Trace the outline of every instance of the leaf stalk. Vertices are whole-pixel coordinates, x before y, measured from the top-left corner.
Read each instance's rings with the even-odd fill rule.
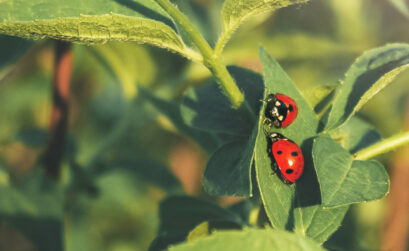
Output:
[[[389,138],[383,140],[364,149],[359,151],[358,152],[354,154],[354,159],[359,160],[367,160],[381,154],[386,153],[406,144],[409,144],[409,131],[405,131]]]
[[[245,101],[244,96],[220,59],[216,55],[214,51],[203,37],[184,15],[168,0],[155,0],[173,19],[179,26],[185,30],[201,53],[203,57],[203,64],[209,69],[220,86],[223,92],[230,101],[234,109],[241,109],[249,116],[255,120],[255,116]]]

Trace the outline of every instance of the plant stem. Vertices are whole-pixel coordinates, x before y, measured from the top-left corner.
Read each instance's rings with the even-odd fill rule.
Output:
[[[63,157],[65,140],[68,123],[69,102],[70,92],[70,83],[73,57],[70,43],[61,41],[56,41],[55,48],[55,60],[53,82],[52,81],[53,101],[50,125],[49,140],[45,155],[45,167],[48,175],[56,179],[58,179],[60,171],[60,163]]]
[[[397,148],[401,146],[409,143],[409,131],[405,131],[407,132],[400,133],[396,135],[389,138],[383,140],[354,154],[354,158],[357,160],[367,160],[372,158],[378,155],[388,152]]]
[[[188,19],[171,3],[167,0],[156,0],[157,3],[172,17],[174,21],[178,23],[181,28],[183,28],[190,37],[203,56],[203,62],[206,67],[211,71],[214,77],[221,87],[223,92],[231,102],[232,107],[236,109],[240,107],[248,113],[252,113],[247,105],[242,106],[244,99],[244,95],[240,90],[227,70],[225,65],[217,58],[215,53],[207,42],[201,35],[192,25]]]

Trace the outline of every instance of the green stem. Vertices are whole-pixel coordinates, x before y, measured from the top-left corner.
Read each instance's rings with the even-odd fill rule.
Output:
[[[405,131],[407,132],[400,133],[396,135],[389,138],[383,140],[354,154],[354,158],[357,160],[367,160],[372,158],[378,155],[388,152],[397,148],[401,146],[409,143],[409,131]]]
[[[231,102],[232,107],[236,109],[240,107],[248,114],[252,114],[252,113],[247,104],[242,105],[244,100],[244,96],[227,70],[225,65],[217,58],[213,50],[207,42],[201,35],[192,25],[188,19],[177,9],[177,7],[167,0],[155,0],[173,19],[179,26],[185,30],[201,53],[203,57],[203,62],[206,67],[211,71],[216,80],[220,85],[223,92]],[[255,115],[249,115],[253,117]]]

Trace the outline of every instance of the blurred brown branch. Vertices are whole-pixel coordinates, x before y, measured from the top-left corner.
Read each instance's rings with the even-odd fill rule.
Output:
[[[409,232],[409,147],[407,146],[399,150],[394,156],[391,161],[390,168],[391,184],[390,193],[387,199],[387,207],[382,236],[382,250],[387,251],[403,251],[407,250],[407,240]],[[409,129],[409,102],[407,102],[406,111],[406,115],[404,125],[404,129]]]
[[[56,41],[55,49],[54,73],[52,86],[53,96],[53,102],[51,116],[48,146],[45,155],[45,167],[49,176],[56,178],[58,178],[60,170],[60,164],[64,151],[65,138],[68,124],[69,101],[70,93],[70,83],[73,57],[70,43],[61,41]]]

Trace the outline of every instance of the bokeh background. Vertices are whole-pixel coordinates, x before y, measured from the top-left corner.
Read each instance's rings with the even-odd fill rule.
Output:
[[[241,199],[227,197],[211,198],[203,191],[200,181],[208,156],[198,145],[181,132],[149,102],[146,90],[176,104],[187,87],[208,83],[210,75],[207,69],[167,51],[149,46],[130,43],[111,43],[93,46],[73,45],[74,59],[71,93],[68,139],[66,144],[61,183],[52,191],[61,191],[44,197],[41,171],[42,155],[47,144],[47,133],[50,121],[54,42],[49,40],[29,41],[0,36],[0,58],[13,62],[4,68],[0,66],[0,194],[0,204],[7,205],[3,212],[25,210],[38,217],[37,223],[16,214],[15,222],[28,228],[24,232],[0,219],[0,250],[40,250],[31,240],[38,228],[31,228],[31,224],[60,233],[67,251],[88,250],[146,250],[155,237],[159,223],[158,212],[159,202],[169,194],[182,193],[212,199],[225,207]],[[261,72],[261,65],[258,59],[258,46],[263,45],[276,58],[301,90],[306,92],[317,85],[339,83],[349,66],[366,50],[394,42],[409,42],[409,19],[394,6],[392,0],[312,0],[307,4],[285,8],[273,13],[266,13],[248,21],[234,34],[223,55],[226,63],[237,65]],[[391,177],[391,194],[379,201],[352,206],[341,228],[332,236],[332,241],[349,250],[408,250],[409,222],[409,146],[378,158],[386,165]],[[409,128],[409,71],[398,76],[394,82],[369,102],[358,114],[373,124],[384,138]],[[179,8],[187,14],[209,42],[214,45],[220,31],[219,13],[223,0],[178,0]],[[16,188],[16,198],[22,198],[17,206],[8,206],[7,188]],[[63,220],[62,224],[54,222],[46,217],[55,214]],[[10,53],[10,48],[18,48],[21,54]],[[52,244],[44,244],[52,251]]]

